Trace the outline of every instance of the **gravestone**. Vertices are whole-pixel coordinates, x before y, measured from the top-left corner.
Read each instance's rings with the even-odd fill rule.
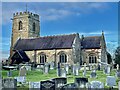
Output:
[[[116,75],[119,79],[120,77],[120,70],[117,70],[116,73]]]
[[[44,74],[48,74],[49,72],[49,64],[47,63],[45,63],[44,68]]]
[[[108,65],[107,64],[104,68],[104,73],[106,74],[110,74],[110,66]]]
[[[119,64],[117,64],[116,68],[117,66],[117,70],[119,70]]]
[[[31,66],[30,65],[26,65],[25,67],[27,71],[31,71]]]
[[[20,68],[19,75],[20,76],[26,76],[26,71],[27,73],[25,66],[23,66]]]
[[[98,64],[98,70],[100,70],[100,64]]]
[[[60,64],[58,61],[57,70],[57,76],[60,77],[61,73]]]
[[[60,77],[66,77],[66,70],[63,68],[61,68],[61,73]]]
[[[67,74],[69,74],[69,64],[65,64],[65,69]]]
[[[86,86],[88,82],[88,78],[75,78],[75,84],[80,88],[87,88],[87,86]]]
[[[91,81],[90,84],[90,88],[94,88],[97,89],[95,88],[99,89],[97,88],[101,89],[99,88],[103,89],[104,88],[104,84],[102,82],[98,81]]]
[[[67,83],[67,78],[55,78],[51,80],[54,82],[55,82],[55,88],[60,88]]]
[[[54,69],[54,64],[53,60],[50,64],[50,68],[51,70]]]
[[[43,81],[39,82],[41,83],[40,87],[41,89],[39,90],[48,90],[46,89],[51,90],[55,90],[55,82],[48,80],[47,81]]]
[[[2,85],[4,89],[14,90],[17,90],[17,80],[15,79],[9,78],[5,78],[4,80],[3,78]]]
[[[74,76],[79,75],[79,69],[78,65],[73,65],[73,75],[76,75]]]
[[[90,78],[96,78],[97,77],[96,70],[93,70],[90,75]]]
[[[0,78],[0,90],[2,90],[2,78]]]
[[[10,77],[12,77],[12,71],[11,70],[7,72],[7,76]]]
[[[35,90],[33,89],[37,90],[35,89],[40,90],[40,82],[29,82],[29,90]]]
[[[83,77],[86,77],[86,63],[84,63],[84,66]]]
[[[118,85],[119,90],[120,90],[120,82],[119,80]]]
[[[14,77],[17,81],[17,82],[21,83],[25,83],[26,81],[26,77],[24,76],[20,76],[18,77]]]
[[[113,76],[107,76],[106,83],[109,87],[114,87],[112,86],[116,85],[116,78]]]

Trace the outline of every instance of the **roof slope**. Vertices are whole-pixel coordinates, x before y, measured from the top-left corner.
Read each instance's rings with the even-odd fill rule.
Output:
[[[45,50],[56,49],[71,48],[72,48],[72,46],[74,39],[76,35],[77,34],[69,34],[71,35],[66,35],[52,36],[42,37],[31,39],[19,39],[16,43],[14,47],[14,50],[23,50],[27,51],[34,50]]]
[[[90,37],[84,37],[81,41],[81,46],[84,46],[81,48],[86,49],[99,49],[100,48],[101,36],[94,36]]]

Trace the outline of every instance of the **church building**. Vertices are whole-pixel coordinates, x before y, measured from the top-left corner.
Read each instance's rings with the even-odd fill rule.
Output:
[[[20,55],[19,52],[22,52],[26,55],[22,55],[27,57],[31,60],[28,62],[34,62],[38,64],[43,64],[46,62],[54,62],[57,64],[58,62],[63,63],[75,64],[77,63],[82,64],[86,62],[88,65],[95,64],[102,62],[107,63],[107,56],[106,45],[105,41],[104,32],[102,32],[100,36],[92,36],[86,37],[77,33],[71,34],[55,35],[51,36],[47,36],[41,37],[40,34],[40,22],[39,15],[31,13],[26,11],[27,12],[21,12],[13,14],[13,22],[11,39],[10,56],[13,64],[14,62],[11,57],[15,56],[16,52]],[[17,59],[16,60],[17,62]]]

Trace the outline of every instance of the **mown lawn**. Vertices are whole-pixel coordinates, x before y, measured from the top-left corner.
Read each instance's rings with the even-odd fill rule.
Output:
[[[27,82],[32,81],[34,82],[43,80],[47,80],[52,78],[56,78],[57,77],[56,70],[50,70],[49,74],[43,74],[42,71],[27,71],[27,75],[26,76]],[[102,73],[104,72],[102,71],[97,71],[97,78],[90,78],[90,75],[91,71],[87,71],[86,77],[88,78],[89,82],[95,80],[97,80],[103,82],[106,88],[108,88],[108,86],[106,86],[106,79],[107,75]],[[74,82],[75,77],[83,77],[82,71],[80,69],[79,74],[79,76],[74,76],[69,74],[68,76],[67,74],[67,82],[70,83]],[[14,71],[16,70],[12,71],[12,77],[11,78],[17,77],[19,75],[19,71],[18,70]],[[7,72],[9,71],[5,70],[2,70],[2,74],[3,78],[7,78]],[[112,70],[110,74],[111,76],[115,76],[115,70]],[[116,78],[116,81],[117,85],[114,87],[118,88],[118,82],[119,80],[120,82],[120,78]]]

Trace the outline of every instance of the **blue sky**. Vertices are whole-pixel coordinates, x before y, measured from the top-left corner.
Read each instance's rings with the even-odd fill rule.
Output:
[[[111,52],[113,52],[117,45],[118,39],[118,3],[116,2],[107,3],[105,2],[95,2],[97,3],[91,2],[92,3],[84,2],[71,2],[73,3],[68,2],[66,3],[50,2],[42,3],[44,2],[30,3],[28,2],[22,3],[18,2],[14,3],[10,2],[7,3],[3,2],[2,5],[2,23],[0,23],[2,26],[2,43],[1,42],[0,44],[2,44],[2,56],[4,58],[8,58],[9,54],[10,43],[12,28],[12,23],[11,18],[13,17],[13,13],[19,12],[22,11],[22,12],[26,10],[26,3],[27,3],[28,9],[28,11],[39,14],[40,16],[40,30],[41,28],[40,35],[43,36],[51,35],[62,34],[79,33],[81,36],[82,34],[85,36],[92,36],[101,35],[102,29],[104,32],[108,50]]]

